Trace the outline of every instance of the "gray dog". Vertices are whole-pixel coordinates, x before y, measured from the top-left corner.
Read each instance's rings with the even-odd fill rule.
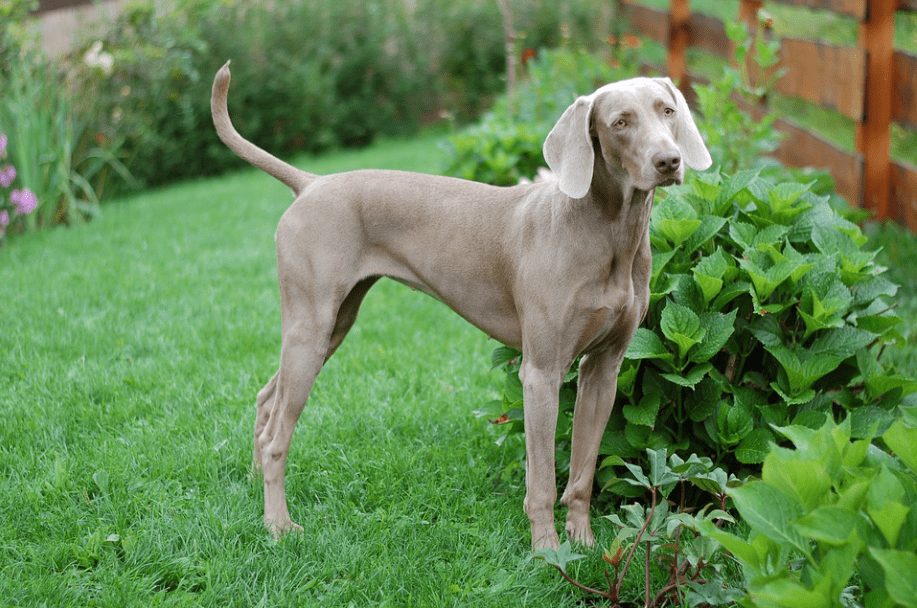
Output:
[[[559,546],[554,520],[556,495],[554,456],[559,387],[576,357],[582,355],[574,419],[570,477],[561,501],[568,509],[566,532],[571,539],[593,546],[589,511],[597,451],[614,403],[618,371],[629,343],[648,307],[651,260],[648,226],[655,187],[683,182],[685,166],[705,170],[712,162],[683,96],[669,79],[636,78],[606,85],[591,95],[579,98],[564,112],[544,143],[544,156],[556,178],[540,183],[501,188],[458,179],[397,171],[363,170],[325,176],[306,173],[282,161],[241,137],[230,122],[226,102],[230,76],[228,63],[215,75],[211,111],[218,135],[237,155],[289,186],[297,198],[279,221],[276,239],[282,319],[281,367],[258,395],[253,458],[263,473],[265,492],[264,522],[275,535],[301,528],[290,519],[284,485],[285,466],[293,432],[317,376],[354,324],[362,299],[379,277],[389,277],[437,298],[488,335],[523,351],[524,422],[527,454],[525,511],[530,521],[533,548]]]

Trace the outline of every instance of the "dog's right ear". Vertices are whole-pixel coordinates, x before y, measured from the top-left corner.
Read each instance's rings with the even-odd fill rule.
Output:
[[[582,198],[587,194],[591,185],[594,163],[594,152],[589,129],[589,124],[593,106],[593,96],[579,98],[567,108],[547,137],[543,146],[543,154],[550,169],[558,178],[560,191],[574,199]]]

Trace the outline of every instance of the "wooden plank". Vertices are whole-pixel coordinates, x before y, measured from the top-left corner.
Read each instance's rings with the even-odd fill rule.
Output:
[[[854,206],[861,206],[862,194],[861,186],[864,167],[864,161],[861,155],[845,151],[791,122],[784,119],[777,119],[774,126],[786,136],[773,156],[785,164],[798,167],[810,166],[825,169],[830,173],[835,181],[837,192],[844,197]]]
[[[732,58],[732,42],[728,37],[723,20],[703,14],[692,14],[690,18],[689,31],[689,46],[726,58]]]
[[[910,54],[900,51],[895,51],[894,58],[894,68],[892,102],[892,120],[912,129],[917,129],[917,55]]]
[[[668,41],[670,25],[670,16],[667,12],[629,3],[622,2],[620,6],[622,14],[626,18],[631,30],[642,34],[663,45],[668,45]]]
[[[917,167],[905,163],[893,162],[891,166],[891,203],[889,207],[889,217],[910,228],[913,232],[917,233]]]
[[[894,69],[894,32],[896,0],[870,0],[868,20],[860,22],[860,47],[866,49],[868,60],[868,76],[866,84],[866,115],[857,130],[857,148],[867,160],[864,175],[864,206],[873,210],[876,217],[880,219],[887,217],[890,187],[890,128],[891,123]]]
[[[812,41],[786,38],[781,41],[780,66],[788,71],[777,81],[776,90],[785,95],[799,97],[841,113],[857,121],[862,121],[864,113],[867,55],[861,48],[845,47]]]
[[[868,12],[868,0],[769,0],[777,3],[782,4],[815,9],[829,10],[834,12],[851,16],[861,20],[864,20]]]
[[[671,16],[667,55],[667,75],[676,83],[680,83],[684,80],[687,69],[686,64],[686,58],[689,42],[690,8],[688,0],[671,0]]]
[[[897,10],[902,11],[908,11],[917,12],[917,0],[899,0]]]

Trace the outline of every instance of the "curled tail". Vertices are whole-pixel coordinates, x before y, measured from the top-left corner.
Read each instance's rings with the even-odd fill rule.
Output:
[[[316,175],[305,172],[281,160],[245,139],[236,131],[230,119],[227,106],[227,95],[231,78],[228,61],[215,76],[212,92],[211,104],[212,118],[220,139],[239,157],[271,175],[286,185],[297,195],[316,178]]]

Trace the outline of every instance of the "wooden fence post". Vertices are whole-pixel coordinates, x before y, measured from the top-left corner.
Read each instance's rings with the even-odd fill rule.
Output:
[[[860,44],[867,52],[867,79],[864,121],[857,127],[857,149],[866,158],[863,182],[863,206],[872,210],[877,220],[888,217],[891,172],[890,147],[890,132],[894,67],[894,14],[898,0],[869,0],[866,19],[860,23]]]
[[[677,86],[682,85],[686,77],[686,57],[689,41],[689,31],[690,11],[689,0],[671,0],[671,16],[666,67],[668,75]]]

